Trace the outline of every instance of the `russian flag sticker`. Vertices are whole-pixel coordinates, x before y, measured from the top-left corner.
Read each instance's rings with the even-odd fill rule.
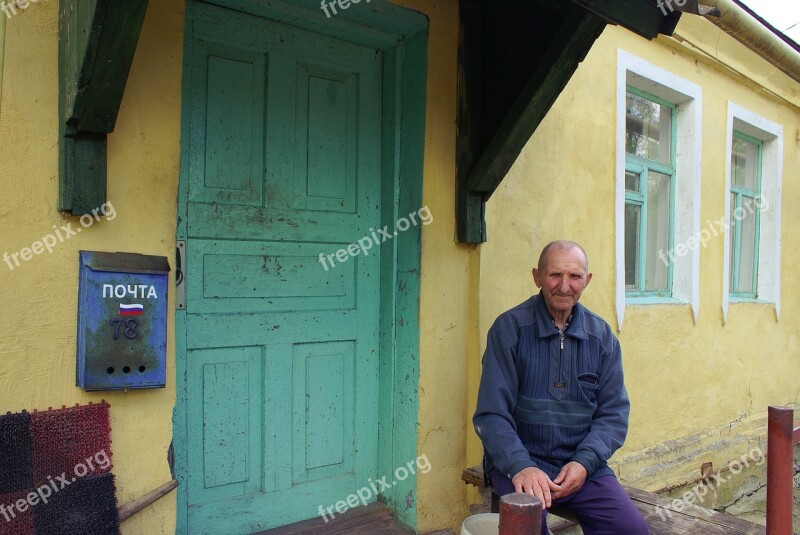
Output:
[[[120,303],[119,308],[119,314],[122,316],[131,316],[142,315],[144,310],[143,304],[126,304]]]

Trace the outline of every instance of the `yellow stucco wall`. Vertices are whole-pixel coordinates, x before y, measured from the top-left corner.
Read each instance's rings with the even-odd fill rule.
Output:
[[[171,318],[168,327],[167,388],[123,393],[86,393],[75,387],[75,362],[78,249],[135,252],[173,257],[180,129],[180,91],[183,19],[181,2],[151,2],[114,134],[109,137],[108,197],[116,213],[114,220],[98,222],[70,239],[10,270],[4,261],[0,269],[0,298],[4,304],[0,319],[0,406],[3,411],[42,409],[105,399],[111,404],[112,445],[119,503],[137,498],[171,479],[166,458],[172,435],[172,410],[175,398],[174,355],[174,330]],[[51,231],[54,225],[80,226],[78,219],[56,212],[58,188],[58,41],[58,1],[50,0],[33,4],[8,21],[0,134],[3,146],[0,169],[3,191],[0,206],[0,254],[17,252]],[[175,533],[175,493],[122,524],[124,534]]]
[[[739,457],[764,439],[766,406],[770,405],[800,402],[800,352],[798,345],[800,302],[796,292],[800,252],[797,232],[800,217],[795,207],[800,199],[800,107],[799,86],[703,19],[685,16],[676,30],[682,41],[661,36],[654,44],[616,27],[607,27],[486,207],[489,241],[480,248],[480,351],[485,347],[485,334],[498,314],[524,300],[536,290],[529,272],[543,245],[557,238],[573,239],[586,246],[595,277],[581,301],[615,327],[615,129],[617,48],[622,49],[702,87],[702,139],[701,222],[720,219],[727,198],[724,187],[728,100],[784,126],[782,228],[782,313],[778,322],[770,305],[731,303],[727,324],[722,322],[723,235],[700,250],[700,308],[696,326],[689,305],[627,306],[620,339],[632,409],[628,442],[613,460],[620,476],[651,489],[699,476],[700,459],[712,461],[717,468]],[[480,353],[470,356],[469,412],[474,411],[480,368]],[[473,431],[468,432],[468,464],[478,464],[482,449]],[[713,53],[730,64],[724,65],[712,57]],[[692,462],[676,460],[682,454]]]
[[[2,99],[2,93],[3,77],[4,67],[3,69],[4,61],[4,56],[5,34],[5,29],[7,17],[0,17],[0,99]]]
[[[12,270],[0,263],[0,295],[5,305],[0,317],[0,409],[15,411],[106,399],[111,404],[114,463],[119,503],[138,497],[170,479],[166,457],[172,434],[172,411],[175,400],[173,303],[170,295],[167,388],[140,392],[87,394],[74,386],[77,261],[77,250],[129,251],[174,257],[176,194],[179,175],[180,121],[184,2],[174,0],[150,3],[114,134],[109,136],[108,195],[117,217],[94,225],[53,249]],[[431,3],[421,0],[406,0],[400,4],[427,13],[431,22],[424,184],[424,199],[438,224],[423,227],[421,321],[420,454],[427,454],[433,469],[419,480],[419,526],[424,532],[457,524],[466,512],[465,490],[458,480],[464,459],[469,332],[477,326],[477,310],[469,306],[478,295],[468,289],[476,284],[476,249],[454,243],[454,208],[457,16],[456,0]],[[57,0],[35,3],[8,22],[4,91],[0,111],[0,139],[3,143],[0,173],[4,189],[0,206],[0,252],[15,253],[51,231],[54,225],[79,224],[77,219],[56,212],[58,185]],[[175,492],[123,524],[123,534],[175,533]]]
[[[476,292],[471,291],[477,282],[477,247],[456,244],[455,239],[455,163],[458,18],[456,0],[432,3],[426,0],[396,2],[425,13],[430,19],[425,160],[423,183],[423,204],[429,205],[436,223],[423,228],[420,309],[420,368],[418,453],[429,458],[432,470],[418,479],[418,528],[421,533],[458,526],[468,512],[465,486],[460,481],[466,445],[468,362],[470,352],[470,336],[477,328]]]
[[[488,206],[489,242],[479,249],[454,243],[454,212],[457,20],[457,1],[402,0],[399,4],[427,13],[431,22],[423,202],[429,206],[437,224],[423,227],[421,296],[419,453],[427,455],[433,470],[420,477],[418,489],[419,531],[457,527],[476,495],[458,481],[462,467],[479,461],[480,447],[471,427],[484,335],[494,317],[534,291],[529,273],[535,251],[552,238],[569,236],[587,245],[595,276],[584,303],[611,321],[614,315],[613,142],[616,47],[621,47],[703,86],[703,162],[702,221],[720,216],[727,98],[785,126],[783,229],[794,229],[800,216],[785,208],[798,198],[797,170],[799,166],[797,93],[780,79],[758,80],[794,103],[795,107],[676,43],[663,38],[655,46],[614,27],[606,30]],[[87,394],[73,386],[78,249],[125,250],[173,257],[180,137],[181,61],[183,42],[183,1],[151,2],[115,131],[109,138],[109,196],[117,217],[83,230],[81,234],[12,270],[0,262],[0,294],[5,306],[0,318],[0,409],[14,411],[105,399],[112,405],[113,449],[120,502],[135,498],[169,480],[165,451],[172,437],[172,412],[175,396],[173,323],[169,324],[167,389],[142,392]],[[800,370],[796,337],[797,300],[788,290],[797,286],[798,249],[791,231],[783,232],[783,316],[777,324],[767,307],[734,304],[723,328],[720,310],[721,239],[702,251],[701,312],[696,327],[687,307],[646,307],[628,309],[622,339],[629,388],[634,405],[630,437],[623,453],[634,454],[657,442],[720,430],[731,420],[754,421],[768,403],[798,402],[800,391],[791,380]],[[57,1],[35,3],[8,22],[4,87],[0,112],[0,175],[4,188],[0,209],[0,253],[19,251],[57,226],[78,220],[57,213]],[[175,532],[174,493],[122,525],[124,534]],[[702,45],[706,29],[682,24],[678,29]],[[756,74],[764,62],[738,57]]]

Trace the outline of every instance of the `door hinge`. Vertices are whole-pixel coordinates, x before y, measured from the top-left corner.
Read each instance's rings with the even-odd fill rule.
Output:
[[[176,309],[181,310],[185,310],[186,306],[185,299],[185,241],[179,240],[176,247],[176,299]]]

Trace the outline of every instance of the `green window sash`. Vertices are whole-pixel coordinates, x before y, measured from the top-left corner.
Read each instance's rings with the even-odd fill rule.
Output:
[[[738,131],[733,131],[733,143],[738,139],[756,146],[755,188],[735,184],[735,170],[732,164],[731,175],[731,185],[729,202],[731,207],[730,222],[730,283],[729,288],[731,296],[737,299],[752,300],[757,299],[758,267],[760,240],[760,209],[758,203],[760,202],[762,175],[762,157],[763,141]],[[752,209],[754,220],[753,253],[751,258],[743,258],[743,241],[744,227],[743,220],[735,216],[743,210],[747,213]],[[743,262],[750,262],[751,277],[749,290],[741,288],[740,279]]]
[[[626,151],[626,186],[625,197],[626,213],[629,206],[639,207],[635,269],[635,285],[628,285],[626,279],[626,297],[672,297],[673,265],[670,259],[667,264],[666,288],[647,289],[647,259],[657,255],[656,244],[648,244],[647,234],[648,210],[654,208],[648,206],[648,187],[651,173],[657,173],[669,177],[669,216],[666,254],[674,248],[674,238],[676,137],[677,133],[676,106],[656,96],[628,86],[627,92],[660,105],[668,109],[671,114],[671,125],[669,155],[669,164],[631,154]],[[627,182],[629,172],[638,175],[637,191],[629,190]],[[626,243],[626,253],[630,244]]]

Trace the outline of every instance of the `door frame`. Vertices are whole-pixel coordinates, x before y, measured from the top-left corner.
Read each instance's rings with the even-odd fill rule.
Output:
[[[327,20],[317,0],[204,0],[207,2],[383,50],[383,116],[382,131],[381,224],[393,228],[397,220],[422,207],[422,185],[425,139],[428,21],[426,15],[380,0],[361,5],[354,4]],[[415,225],[381,246],[381,270],[380,337],[377,477],[394,478],[394,471],[418,457],[419,310],[421,251],[421,225]],[[176,240],[187,240],[187,217],[191,73],[193,37],[192,24],[195,0],[187,0],[185,4],[181,138]],[[186,309],[175,308],[176,400],[173,415],[174,472],[178,481],[185,480],[187,473],[187,414]],[[412,475],[391,488],[383,497],[400,522],[417,532],[417,478]],[[188,497],[186,485],[178,485],[176,533],[188,534]]]

